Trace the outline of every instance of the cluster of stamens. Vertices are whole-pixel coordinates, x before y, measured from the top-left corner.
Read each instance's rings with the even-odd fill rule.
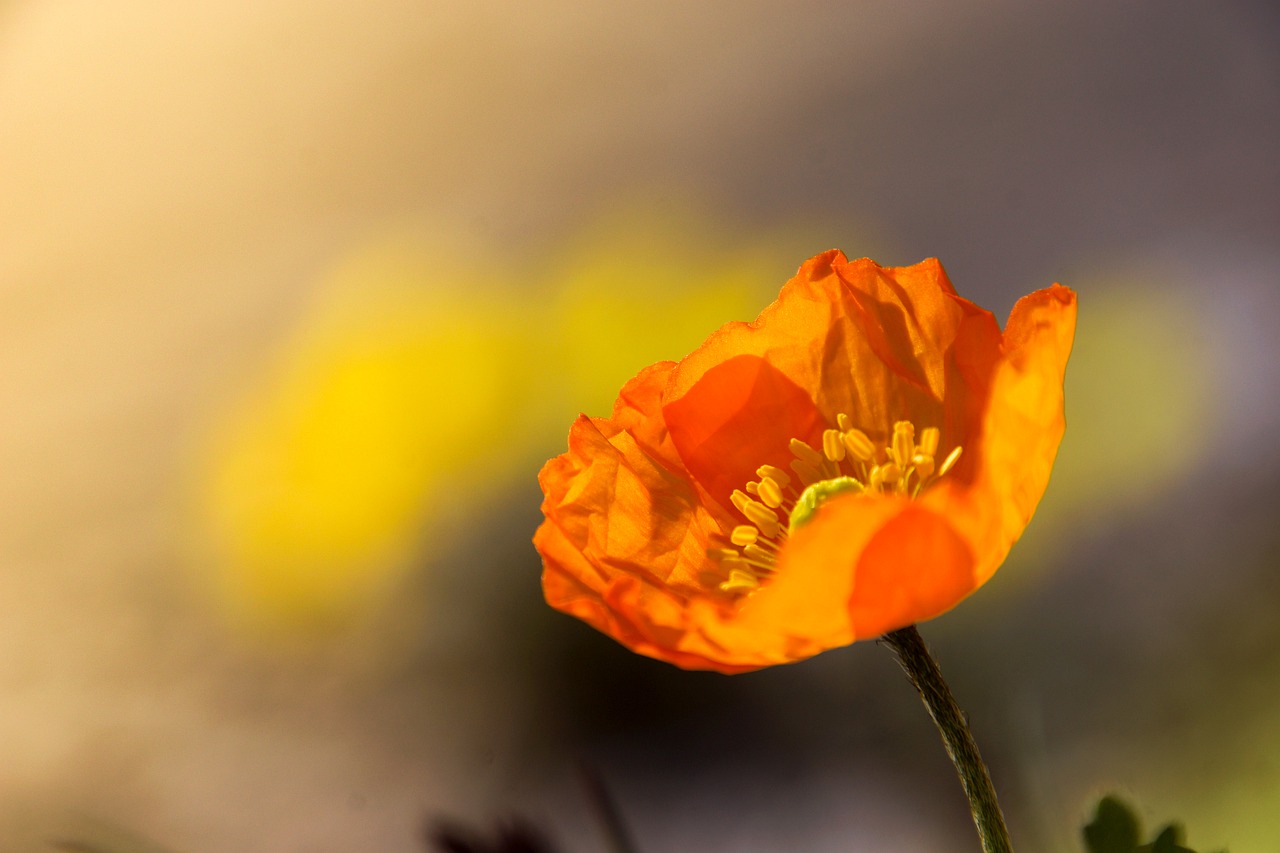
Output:
[[[728,593],[752,593],[776,568],[777,554],[788,533],[807,521],[827,498],[850,491],[867,495],[898,494],[913,498],[954,466],[962,452],[957,445],[939,465],[935,463],[941,432],[933,426],[922,430],[917,441],[914,425],[908,421],[897,421],[888,444],[878,446],[843,413],[837,416],[838,429],[824,430],[821,451],[794,437],[789,443],[791,474],[768,464],[756,470],[759,479],[732,493],[731,502],[748,523],[735,526],[728,537],[733,547],[710,548],[707,554],[729,573],[718,589]]]

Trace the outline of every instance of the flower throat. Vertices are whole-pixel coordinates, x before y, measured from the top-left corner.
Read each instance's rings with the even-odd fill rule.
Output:
[[[918,441],[911,421],[896,421],[889,443],[877,446],[864,432],[853,427],[850,418],[843,412],[837,416],[838,429],[824,430],[821,452],[798,438],[790,439],[789,450],[795,458],[789,463],[793,476],[774,466],[764,465],[755,471],[760,479],[746,484],[745,490],[735,490],[730,498],[735,508],[751,523],[735,526],[729,537],[735,548],[711,548],[707,554],[729,572],[719,589],[730,594],[751,593],[776,569],[777,552],[789,534],[808,522],[825,501],[847,492],[868,495],[896,494],[914,498],[926,487],[952,469],[962,453],[957,445],[938,466],[935,461],[941,432],[932,426],[921,431]],[[788,515],[785,527],[779,517],[779,510]]]

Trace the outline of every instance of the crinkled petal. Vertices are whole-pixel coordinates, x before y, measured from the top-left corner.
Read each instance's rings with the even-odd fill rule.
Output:
[[[938,426],[956,444],[970,425],[959,415],[972,408],[970,398],[984,399],[990,368],[999,352],[1000,332],[993,315],[958,296],[939,261],[931,258],[909,267],[884,268],[866,258],[850,262],[833,263],[833,271],[845,285],[842,306],[850,325],[836,324],[828,334],[827,374],[853,376],[856,396],[845,409],[840,381],[825,384],[816,400],[826,409],[849,412],[856,422],[865,417],[866,431],[876,437],[887,437],[892,423],[908,415],[920,425]],[[874,354],[874,360],[865,358],[864,347]]]
[[[671,441],[665,421],[661,415],[662,395],[667,386],[676,363],[671,361],[661,361],[646,367],[624,385],[616,400],[609,420],[618,427],[627,431],[648,454],[669,468],[679,470],[681,466],[679,455]]]
[[[1074,331],[1075,295],[1059,285],[1027,296],[1016,305],[1003,336],[991,315],[957,296],[936,260],[905,268],[884,268],[830,251],[809,261],[755,322],[726,324],[684,361],[649,366],[623,388],[610,419],[580,418],[572,428],[568,452],[548,463],[540,474],[546,519],[534,539],[544,559],[543,585],[549,603],[592,624],[634,650],[688,668],[738,672],[791,661],[940,615],[988,579],[1021,533],[1044,491],[1063,428],[1062,381]],[[728,507],[728,493],[753,479],[760,464],[787,466],[791,437],[814,444],[840,411],[880,442],[899,418],[942,429],[941,456],[958,444],[965,448],[960,464],[913,502],[904,496],[844,495],[828,502],[783,544],[776,569],[753,594],[735,597],[718,591],[725,569],[705,555],[739,519]]]
[[[544,561],[543,588],[548,604],[582,619],[636,651],[691,668],[715,667],[697,652],[701,639],[685,643],[682,636],[692,631],[689,598],[707,595],[723,577],[723,571],[705,555],[712,534],[723,526],[675,458],[663,454],[671,449],[660,419],[647,409],[659,400],[653,389],[665,383],[661,364],[640,373],[623,390],[614,409],[615,420],[580,417],[571,428],[568,452],[549,461],[540,473],[545,518],[533,540]],[[716,593],[712,610],[732,607],[732,599]],[[691,645],[696,651],[681,651],[681,645]]]
[[[673,443],[692,474],[722,503],[733,488],[742,486],[760,464],[787,465],[786,444],[793,437],[815,444],[838,412],[848,413],[858,426],[878,441],[888,437],[896,420],[909,416],[920,425],[942,428],[944,447],[962,443],[976,429],[1001,341],[999,329],[991,315],[956,295],[940,264],[935,259],[905,268],[883,268],[866,259],[851,262],[834,249],[807,262],[755,322],[726,324],[672,370],[663,408]],[[755,412],[765,393],[724,390],[728,379],[745,374],[765,379],[760,388],[783,388],[788,414],[779,418],[760,418]],[[750,448],[755,455],[723,453],[729,447]],[[752,357],[769,366],[767,372],[746,365]],[[721,465],[709,472],[703,460],[720,457]],[[709,431],[717,436],[714,448],[704,444]]]
[[[765,463],[786,469],[793,459],[788,448],[792,437],[819,443],[826,423],[807,392],[766,360],[754,355],[739,355],[711,367],[685,394],[664,407],[663,412],[673,446],[677,449],[686,468],[720,506],[729,509],[731,493],[756,477],[755,470]]]
[[[979,585],[991,577],[1028,524],[1046,488],[1064,428],[1063,379],[1073,340],[1076,318],[1076,296],[1069,288],[1056,285],[1021,298],[1013,309],[1005,331],[1001,359],[995,367],[977,446],[965,448],[966,461],[960,477],[947,479],[921,497],[921,503],[945,517],[967,541],[976,558],[975,575]]]

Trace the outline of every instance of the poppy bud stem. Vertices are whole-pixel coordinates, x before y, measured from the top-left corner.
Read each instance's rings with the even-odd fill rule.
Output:
[[[916,628],[912,625],[884,635],[882,641],[889,645],[909,679],[916,688],[941,735],[947,752],[956,769],[969,803],[984,853],[1011,853],[1012,849],[1007,830],[988,770],[980,755],[964,713],[958,706],[935,661]]]

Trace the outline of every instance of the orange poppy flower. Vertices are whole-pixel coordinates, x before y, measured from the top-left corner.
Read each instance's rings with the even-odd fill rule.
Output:
[[[754,323],[727,323],[682,361],[652,364],[623,386],[610,418],[579,417],[570,430],[568,452],[546,463],[540,474],[545,518],[533,540],[544,561],[543,586],[548,603],[587,622],[637,652],[684,667],[734,673],[792,661],[932,618],[951,608],[991,577],[1030,519],[1046,487],[1064,426],[1062,384],[1075,326],[1075,293],[1057,284],[1019,300],[1002,334],[993,315],[958,296],[937,260],[892,269],[830,251],[809,260]]]

